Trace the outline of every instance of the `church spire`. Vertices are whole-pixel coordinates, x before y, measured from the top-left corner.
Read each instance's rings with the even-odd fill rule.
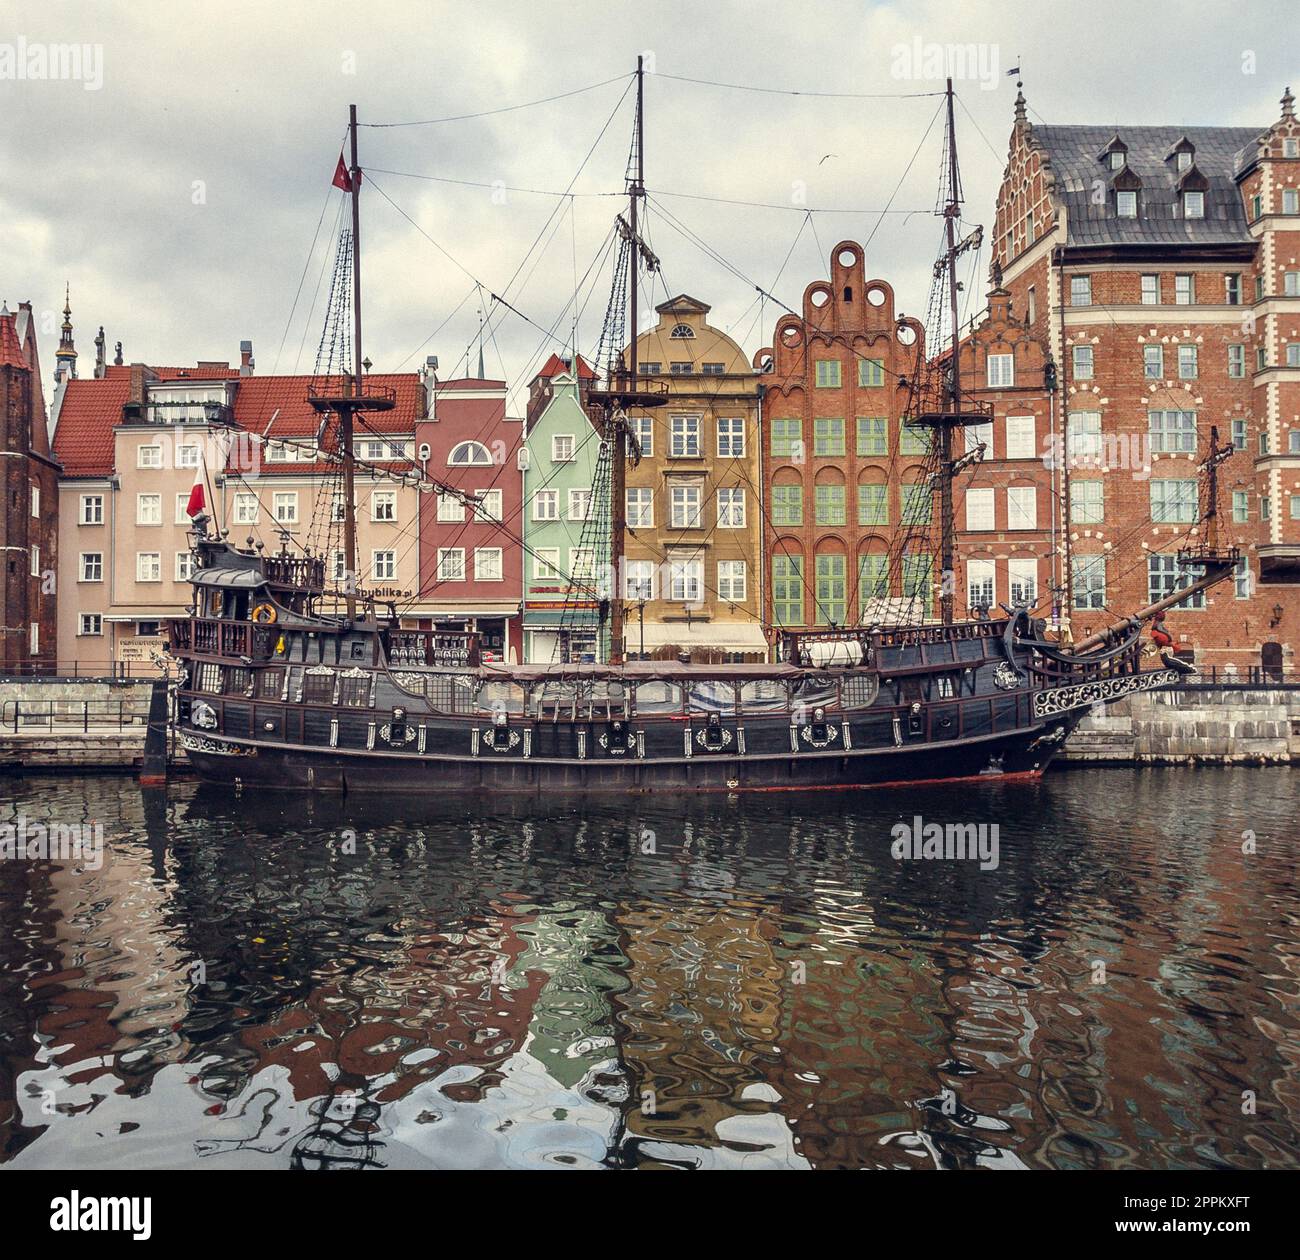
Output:
[[[56,384],[61,383],[65,378],[76,379],[77,375],[76,367],[77,353],[74,345],[70,303],[70,284],[65,289],[65,301],[59,346],[55,353],[56,365],[54,376]]]

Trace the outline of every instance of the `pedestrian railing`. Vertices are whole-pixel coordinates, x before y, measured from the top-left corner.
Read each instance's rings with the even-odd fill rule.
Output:
[[[51,732],[118,730],[143,727],[148,721],[148,704],[124,698],[119,700],[33,700],[13,699],[0,702],[0,731],[18,733],[28,731],[45,730]]]

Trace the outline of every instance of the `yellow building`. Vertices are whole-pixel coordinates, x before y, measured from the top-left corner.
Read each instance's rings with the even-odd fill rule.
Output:
[[[736,342],[706,321],[710,306],[681,294],[657,307],[659,322],[637,341],[638,372],[666,381],[670,395],[667,406],[630,413],[631,427],[640,448],[640,460],[630,459],[627,472],[627,531],[623,578],[626,650],[630,658],[690,651],[695,659],[764,660],[768,645],[761,626],[761,495],[759,474],[761,378]]]

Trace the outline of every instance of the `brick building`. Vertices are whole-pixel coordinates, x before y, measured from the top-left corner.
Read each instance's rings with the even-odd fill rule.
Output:
[[[0,306],[0,494],[0,610],[4,615],[0,633],[0,673],[28,672],[48,667],[57,654],[56,585],[58,553],[58,467],[50,451],[32,308],[25,301],[15,314]]]
[[[1212,426],[1237,452],[1221,469],[1222,538],[1243,548],[1237,577],[1169,614],[1170,630],[1205,665],[1294,667],[1300,617],[1300,129],[1288,89],[1277,122],[1260,128],[1031,125],[1022,95],[1017,97],[1008,161],[998,195],[993,241],[995,277],[1058,366],[1053,437],[1067,455],[1061,490],[1069,563],[1067,611],[1076,637],[1175,588],[1175,553],[1189,538],[1197,513],[1197,466],[1209,449]]]
[[[522,474],[517,460],[524,429],[523,419],[506,415],[506,382],[476,378],[435,382],[431,375],[426,382],[429,414],[415,425],[417,457],[426,474],[460,490],[480,496],[479,509],[470,509],[452,495],[420,494],[419,599],[412,609],[423,627],[480,632],[485,651],[502,660],[522,660],[523,648],[521,609],[523,567]]]
[[[923,346],[923,329],[915,319],[896,317],[893,289],[881,279],[866,280],[862,247],[846,240],[831,251],[829,279],[813,282],[804,291],[801,315],[787,314],[776,322],[772,346],[759,351],[754,363],[765,368],[761,473],[764,502],[764,621],[785,628],[843,625],[881,615],[886,598],[897,615],[903,598],[913,614],[934,610],[935,566],[932,548],[917,549],[892,567],[887,559],[892,535],[904,519],[919,525],[933,518],[932,491],[922,471],[927,449],[925,433],[901,424],[909,393],[899,380],[913,373]]]

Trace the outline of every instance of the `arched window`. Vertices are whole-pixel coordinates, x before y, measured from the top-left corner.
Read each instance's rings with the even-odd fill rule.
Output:
[[[481,443],[473,441],[465,441],[455,446],[452,450],[448,459],[448,466],[490,466],[494,463],[488,448]]]
[[[670,333],[670,339],[694,339],[695,335],[694,330],[688,325],[681,323],[677,323],[672,329]]]

